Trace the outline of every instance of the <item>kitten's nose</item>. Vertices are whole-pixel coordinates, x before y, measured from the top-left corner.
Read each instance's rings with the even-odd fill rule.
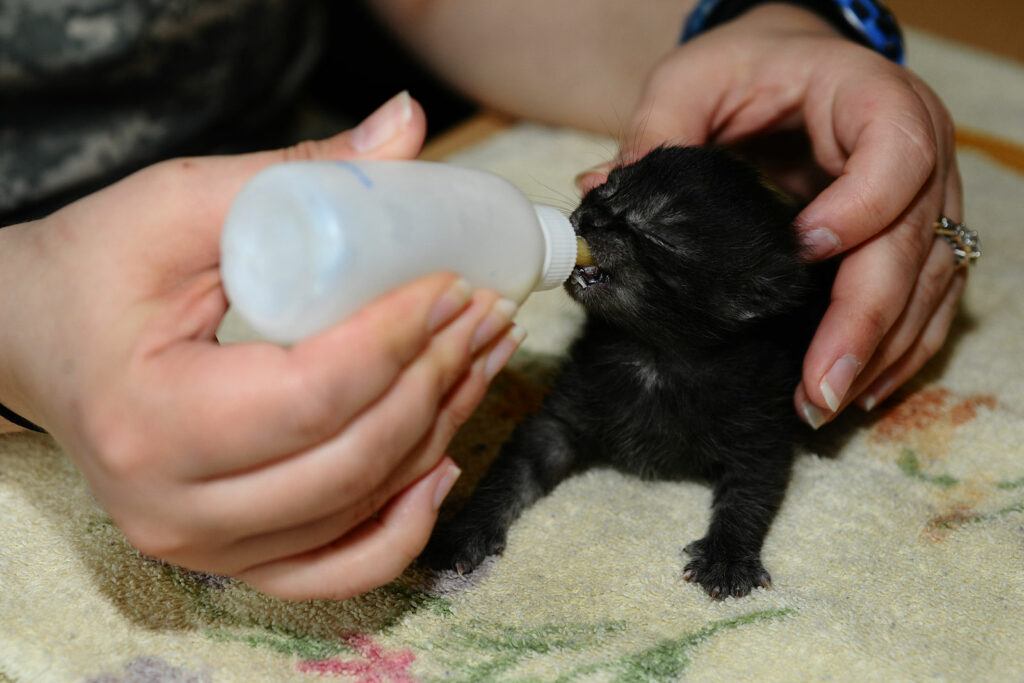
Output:
[[[584,210],[582,206],[580,206],[571,213],[569,217],[570,222],[573,227],[575,232],[579,235],[581,228],[582,222],[581,218],[584,214]]]

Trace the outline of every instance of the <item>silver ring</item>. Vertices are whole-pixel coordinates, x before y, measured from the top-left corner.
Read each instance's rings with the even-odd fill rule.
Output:
[[[963,223],[957,223],[942,214],[934,225],[935,233],[947,241],[952,248],[956,265],[961,266],[975,262],[981,255],[981,243],[977,232],[969,229]]]

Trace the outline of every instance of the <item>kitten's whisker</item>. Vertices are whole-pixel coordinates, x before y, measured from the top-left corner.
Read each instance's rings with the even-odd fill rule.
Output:
[[[578,202],[578,198],[573,197],[550,186],[531,176],[532,180],[542,187],[553,193],[557,197],[563,201],[567,202],[570,207],[574,208]]]
[[[648,128],[655,104],[653,101],[643,116],[639,128],[633,132],[630,140],[624,140],[620,146],[620,158],[625,158],[630,157],[634,159],[640,157],[639,141],[646,136]],[[649,150],[644,150],[645,153]]]
[[[560,198],[546,196],[531,194],[526,195],[531,202],[551,206],[567,214],[571,213],[575,209],[575,205],[569,205]]]
[[[613,138],[617,143],[622,139],[625,128],[623,119],[617,107],[613,106],[613,110],[617,121],[617,125],[613,131],[602,115],[601,117],[602,127],[606,132],[607,136]],[[617,155],[618,149],[609,153],[609,159],[613,159]],[[606,145],[602,144],[600,145],[608,151]]]

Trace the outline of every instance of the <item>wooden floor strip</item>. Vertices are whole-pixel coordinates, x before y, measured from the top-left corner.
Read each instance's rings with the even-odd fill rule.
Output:
[[[1017,143],[982,132],[966,128],[958,128],[956,132],[956,140],[958,148],[971,149],[983,153],[994,160],[1019,172],[1024,173],[1024,146]]]
[[[421,159],[439,161],[454,153],[479,143],[515,123],[515,119],[495,112],[484,112],[474,116],[463,123],[440,135],[428,144],[420,155]],[[995,161],[1024,174],[1024,145],[1019,144],[990,134],[968,128],[958,127],[956,133],[956,141],[958,148],[975,150],[986,155]]]
[[[457,152],[479,143],[513,124],[515,119],[493,112],[485,111],[472,117],[464,122],[439,135],[425,146],[418,158],[431,161],[439,161]]]

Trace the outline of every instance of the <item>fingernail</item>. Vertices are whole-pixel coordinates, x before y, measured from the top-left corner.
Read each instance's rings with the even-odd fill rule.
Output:
[[[851,353],[843,356],[836,361],[820,383],[819,387],[829,408],[834,412],[838,410],[843,400],[859,371],[861,364]]]
[[[410,122],[412,115],[411,97],[407,91],[402,91],[381,106],[351,131],[350,140],[351,146],[357,151],[363,153],[369,152],[382,146],[394,138]]]
[[[513,325],[512,329],[492,350],[488,356],[484,368],[484,374],[488,381],[494,378],[507,363],[518,348],[527,334],[525,328],[518,325]]]
[[[805,422],[814,429],[816,430],[822,426],[825,422],[825,416],[819,408],[809,402],[804,402],[802,406],[802,411]]]
[[[470,352],[474,354],[495,338],[510,325],[515,314],[518,309],[516,302],[504,298],[496,301],[489,312],[478,325],[471,342]]]
[[[454,463],[450,463],[439,480],[435,489],[433,501],[433,509],[437,511],[452,489],[455,483],[461,474],[461,470]]]
[[[861,408],[865,411],[871,411],[884,398],[888,397],[894,387],[891,379],[881,384],[876,383],[873,391],[864,395],[861,401]]]
[[[820,259],[835,253],[841,248],[841,242],[837,235],[831,230],[827,228],[821,227],[810,230],[802,235],[801,240],[804,250],[805,257],[812,259]]]
[[[428,317],[428,332],[433,333],[454,317],[458,312],[462,310],[472,297],[472,288],[469,282],[460,278],[451,284],[436,302]]]

